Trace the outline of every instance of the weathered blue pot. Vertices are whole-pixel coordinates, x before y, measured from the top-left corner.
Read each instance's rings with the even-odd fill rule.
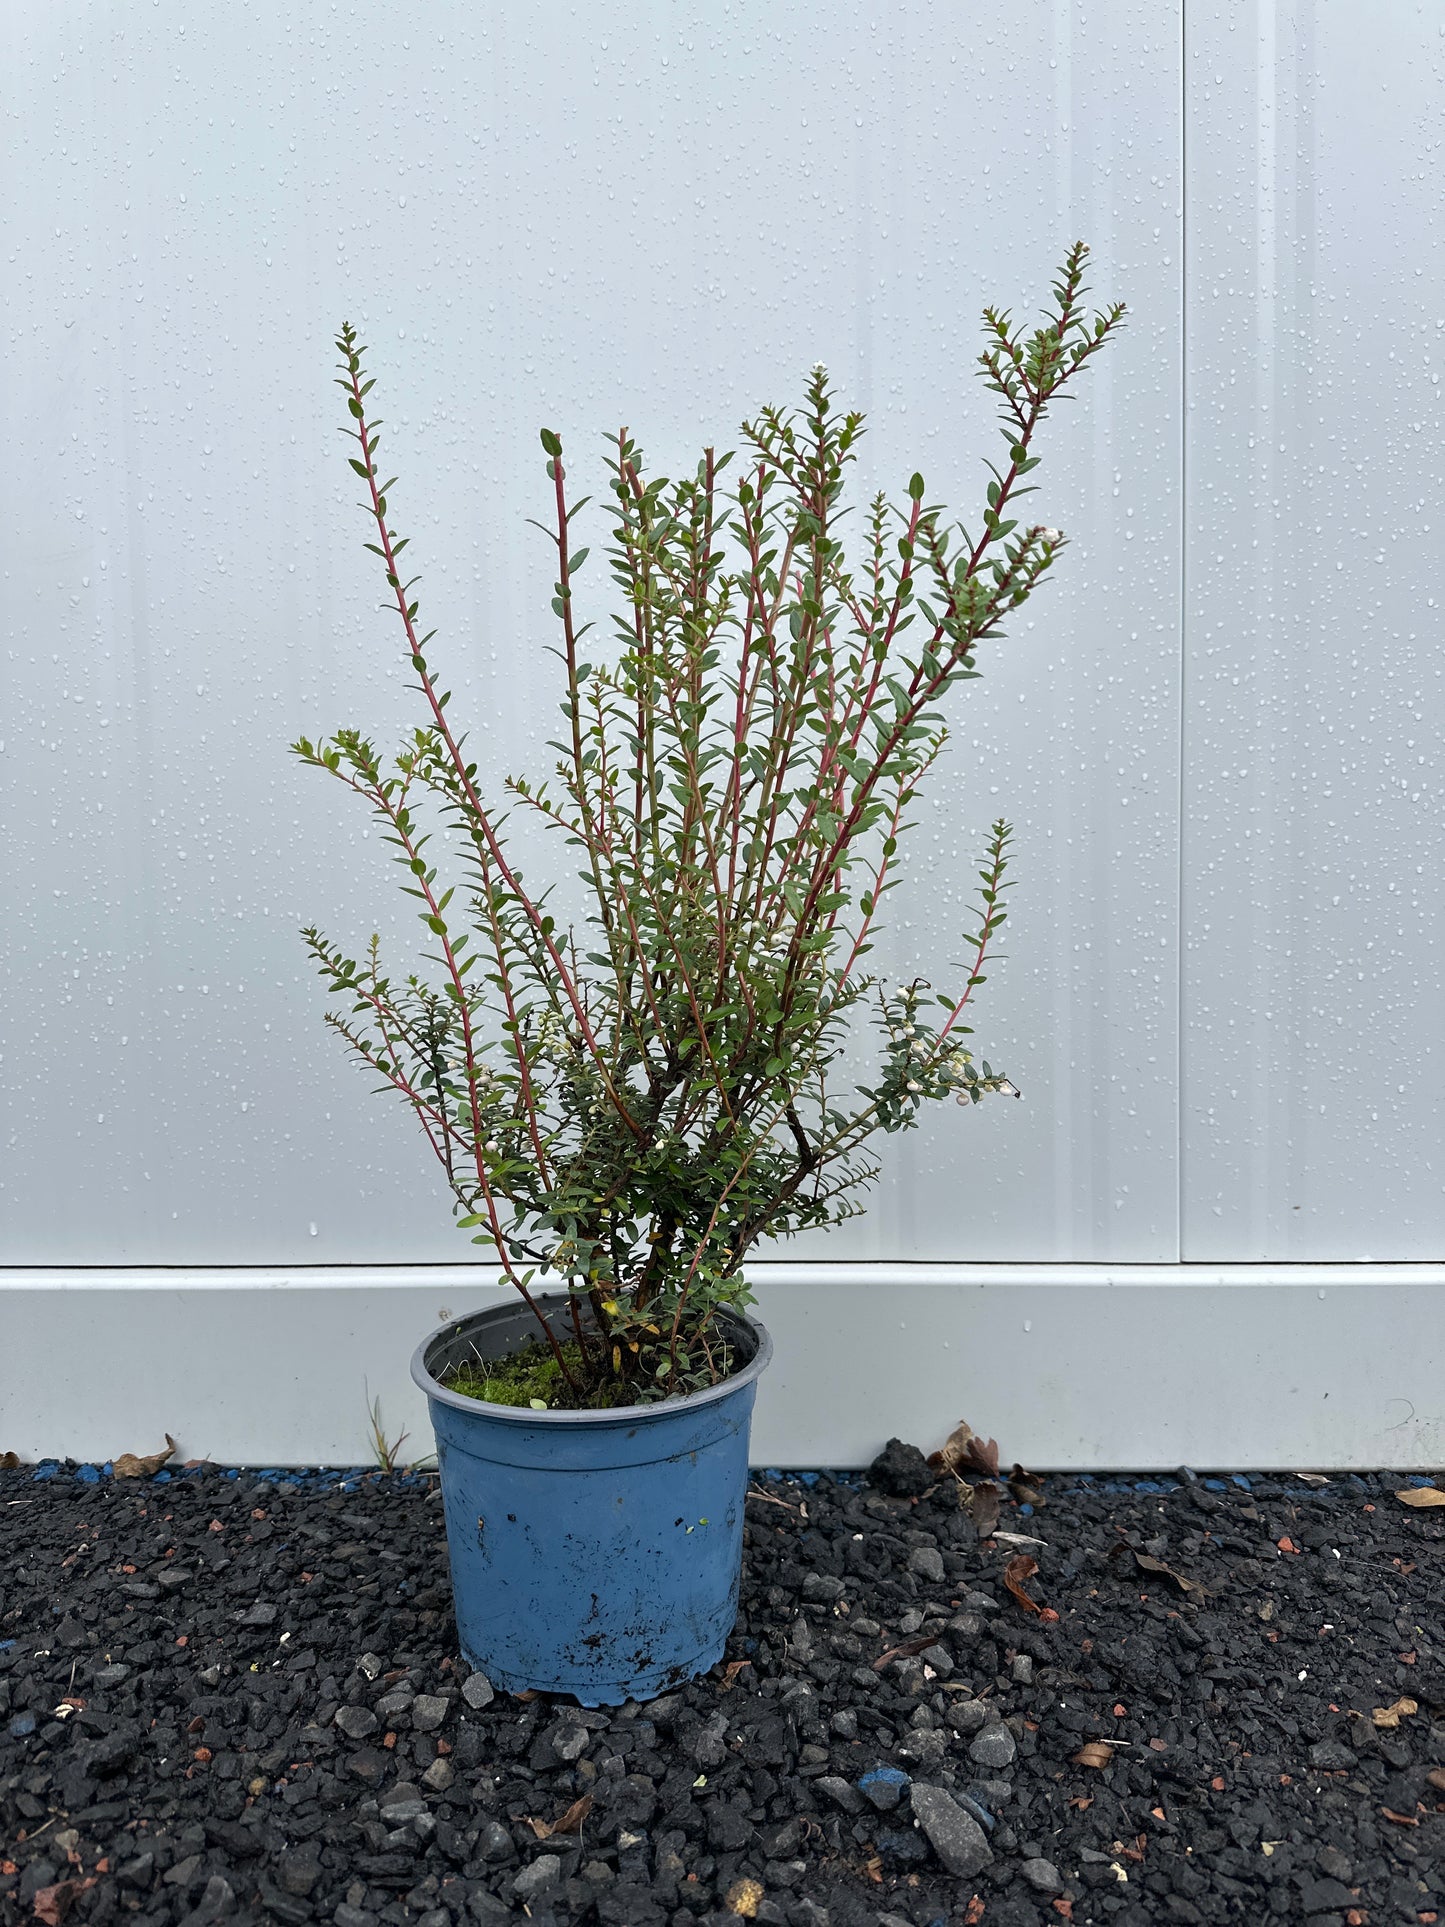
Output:
[[[489,1404],[448,1391],[440,1381],[468,1356],[496,1357],[536,1341],[537,1322],[520,1299],[464,1318],[422,1344],[412,1360],[412,1377],[428,1397],[436,1441],[461,1654],[500,1690],[573,1694],[584,1707],[652,1698],[718,1663],[737,1612],[751,1414],[758,1378],[772,1356],[766,1329],[742,1314],[721,1314],[741,1365],[725,1382],[681,1398],[607,1411],[540,1411]],[[562,1338],[570,1335],[565,1292],[536,1300]]]

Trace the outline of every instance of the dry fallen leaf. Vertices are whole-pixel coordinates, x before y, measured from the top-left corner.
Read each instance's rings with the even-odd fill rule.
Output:
[[[1398,1825],[1415,1827],[1419,1825],[1418,1815],[1405,1815],[1383,1805],[1380,1810],[1384,1817]]]
[[[1397,1499],[1407,1506],[1418,1509],[1445,1507],[1445,1491],[1436,1487],[1413,1487],[1398,1491],[1395,1495]]]
[[[587,1792],[571,1805],[557,1821],[548,1822],[529,1816],[527,1823],[534,1831],[539,1840],[580,1831],[582,1823],[590,1811],[593,1803],[593,1795]]]
[[[915,1656],[938,1642],[938,1633],[929,1633],[918,1638],[912,1639],[889,1648],[872,1662],[872,1670],[879,1673],[894,1658]]]
[[[21,1463],[17,1453],[13,1451],[7,1451],[0,1455],[0,1470],[6,1470],[17,1469]]]
[[[965,1453],[973,1435],[971,1427],[964,1420],[960,1420],[941,1448],[928,1456],[926,1461],[929,1465],[946,1469],[957,1474],[963,1466]]]
[[[1018,1505],[1029,1504],[1037,1510],[1045,1505],[1045,1496],[1035,1474],[1027,1472],[1017,1461],[1012,1468],[1007,1481],[1010,1494]]]
[[[1038,1572],[1038,1562],[1029,1555],[1021,1554],[1011,1558],[1005,1563],[1002,1574],[1005,1587],[1013,1599],[1028,1612],[1041,1615],[1042,1608],[1026,1591],[1026,1582]]]
[[[562,1834],[580,1832],[582,1823],[590,1812],[593,1804],[593,1795],[587,1792],[571,1805],[553,1827],[553,1834]]]
[[[1040,1605],[1030,1597],[1024,1589],[1025,1582],[1038,1571],[1037,1562],[1029,1555],[1017,1555],[1006,1562],[1003,1572],[1004,1583],[1013,1598],[1026,1610],[1039,1616],[1044,1622],[1056,1624],[1059,1620],[1059,1613],[1052,1608]]]
[[[1000,1488],[992,1482],[984,1482],[972,1488],[971,1515],[975,1528],[980,1539],[987,1539],[991,1537],[997,1525],[1000,1509]]]
[[[719,1684],[719,1691],[724,1692],[736,1684],[738,1677],[742,1670],[751,1666],[753,1662],[749,1659],[742,1659],[728,1662],[723,1671],[723,1678]]]
[[[1417,1701],[1407,1697],[1401,1697],[1388,1707],[1373,1709],[1370,1717],[1377,1728],[1385,1730],[1392,1730],[1398,1728],[1402,1717],[1414,1715],[1418,1710]]]
[[[113,1461],[113,1473],[116,1478],[149,1476],[159,1470],[176,1452],[178,1448],[169,1433],[165,1433],[167,1449],[162,1452],[141,1456],[130,1453],[122,1453]]]
[[[1428,1784],[1433,1788],[1439,1791],[1445,1792],[1445,1768],[1438,1767],[1430,1770],[1426,1776]]]
[[[1301,1472],[1296,1474],[1297,1478],[1308,1485],[1315,1487],[1322,1487],[1327,1485],[1331,1482],[1326,1475],[1314,1473]]]
[[[1199,1599],[1204,1598],[1204,1588],[1200,1583],[1179,1573],[1150,1555],[1135,1551],[1134,1556],[1138,1570],[1164,1577],[1172,1582],[1188,1597]]]
[[[40,1889],[34,1894],[33,1904],[35,1917],[47,1927],[58,1927],[79,1895],[97,1884],[95,1875],[81,1880],[66,1880]]]
[[[957,1478],[968,1472],[975,1472],[989,1479],[997,1479],[999,1475],[997,1442],[992,1439],[985,1440],[975,1433],[965,1420],[960,1420],[942,1448],[928,1457],[927,1463],[948,1470]]]
[[[964,1927],[977,1927],[984,1920],[985,1910],[985,1903],[981,1897],[975,1894],[970,1901],[963,1917]]]
[[[1113,1746],[1101,1741],[1091,1741],[1085,1743],[1072,1757],[1072,1763],[1079,1766],[1097,1769],[1101,1769],[1111,1764],[1114,1754]]]

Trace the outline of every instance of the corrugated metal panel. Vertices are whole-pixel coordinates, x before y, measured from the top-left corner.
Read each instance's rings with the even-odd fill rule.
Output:
[[[898,897],[889,961],[904,972],[954,953],[985,827],[1001,811],[1018,825],[1008,963],[991,973],[978,1036],[1026,1092],[894,1142],[876,1211],[828,1250],[855,1258],[1171,1260],[1178,1255],[1177,976],[1181,213],[1179,20],[1154,6],[1030,1],[985,20],[940,3],[896,15],[822,6],[653,6],[591,17],[567,6],[383,8],[50,7],[33,0],[7,10],[0,86],[7,132],[6,451],[0,494],[9,834],[0,861],[9,914],[3,1074],[8,1084],[1,1259],[36,1264],[384,1262],[464,1256],[415,1128],[333,1049],[295,929],[312,918],[348,943],[379,929],[399,963],[415,928],[359,806],[285,755],[291,736],[352,721],[390,742],[413,714],[335,429],[330,336],[343,316],[363,324],[384,396],[397,499],[456,696],[488,768],[539,763],[551,708],[547,551],[523,523],[544,499],[537,425],[557,426],[583,466],[622,419],[670,467],[825,360],[873,422],[864,483],[922,471],[974,521],[995,436],[991,398],[973,372],[985,300],[1031,319],[1070,240],[1092,243],[1094,298],[1128,300],[1134,323],[1052,423],[1033,507],[1075,537],[1056,578],[959,704],[953,752],[916,836],[917,886]]]
[[[1445,234],[1441,188],[1445,140],[1445,32],[1436,9],[1381,5],[1362,23],[1337,7],[1259,3],[1188,11],[1188,540],[1184,854],[1184,1256],[1190,1260],[1437,1258],[1445,1241],[1440,879],[1445,833],[1440,767],[1445,531]]]

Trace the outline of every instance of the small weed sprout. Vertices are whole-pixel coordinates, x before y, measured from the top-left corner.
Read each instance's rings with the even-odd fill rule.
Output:
[[[370,1397],[367,1386],[370,1438],[372,1453],[378,1468],[384,1475],[393,1473],[398,1469],[400,1450],[410,1434],[403,1430],[393,1439],[388,1440],[382,1419],[380,1394]]]

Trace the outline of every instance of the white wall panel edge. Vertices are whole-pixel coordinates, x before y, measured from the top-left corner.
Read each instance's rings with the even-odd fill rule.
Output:
[[[760,1390],[754,1433],[755,1464],[861,1466],[894,1434],[932,1447],[960,1416],[999,1440],[1004,1457],[1046,1469],[1438,1467],[1445,1459],[1444,1264],[761,1264],[750,1271],[778,1356]],[[379,1395],[387,1432],[410,1431],[405,1458],[430,1446],[426,1411],[407,1374],[410,1352],[426,1330],[497,1289],[478,1266],[0,1269],[0,1450],[101,1461],[123,1450],[152,1450],[169,1430],[186,1456],[250,1465],[349,1465],[366,1460],[366,1396]]]

